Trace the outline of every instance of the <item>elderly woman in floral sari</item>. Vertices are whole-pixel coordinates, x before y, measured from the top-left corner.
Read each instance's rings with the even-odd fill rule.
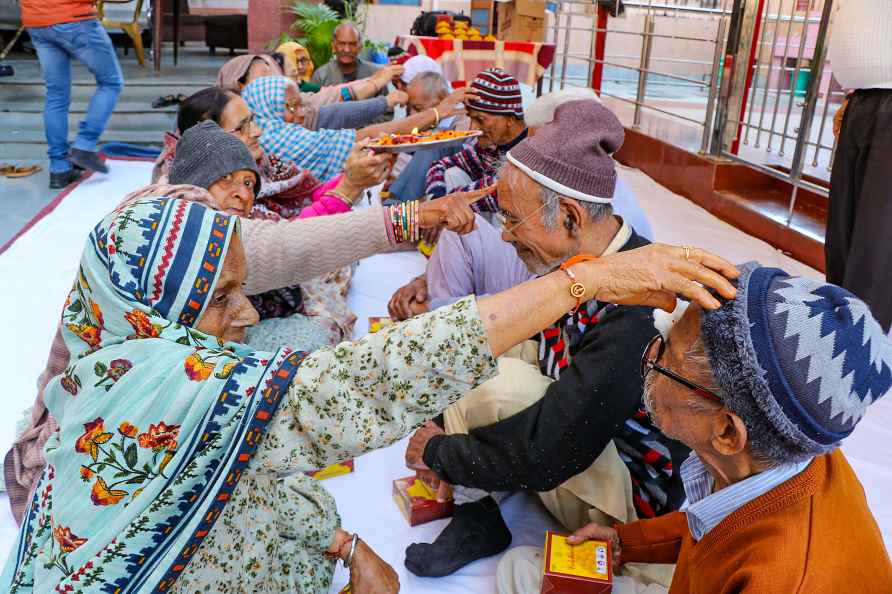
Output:
[[[84,591],[326,592],[337,557],[349,565],[354,593],[398,591],[396,573],[356,536],[342,529],[334,502],[322,486],[303,474],[394,442],[496,372],[495,357],[554,321],[577,302],[566,275],[560,270],[502,293],[478,299],[471,297],[354,342],[303,353],[298,344],[268,352],[255,351],[241,343],[258,316],[242,292],[247,268],[237,219],[194,202],[158,197],[127,202],[100,221],[88,236],[77,276],[62,313],[64,338],[73,362],[46,389],[47,406],[60,424],[46,448],[48,461],[0,580],[0,590],[11,592]],[[584,298],[674,308],[676,292],[713,310],[720,305],[704,286],[732,298],[734,267],[707,252],[656,245],[573,265],[577,285],[584,287]]]

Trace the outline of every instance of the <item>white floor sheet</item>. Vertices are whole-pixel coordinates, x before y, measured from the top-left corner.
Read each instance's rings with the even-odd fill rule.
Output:
[[[114,161],[111,176],[94,176],[80,185],[48,216],[36,224],[0,258],[0,327],[6,328],[7,339],[0,343],[0,360],[6,361],[7,389],[0,422],[0,455],[5,453],[23,411],[33,403],[36,378],[43,369],[59,311],[73,278],[83,243],[91,227],[128,192],[144,184],[150,174],[150,163]],[[357,532],[400,573],[403,593],[440,592],[454,594],[495,592],[496,558],[478,561],[450,577],[435,580],[417,578],[403,568],[404,548],[412,542],[429,542],[441,531],[445,520],[410,529],[391,500],[391,480],[410,474],[403,465],[405,441],[359,458],[355,474],[326,481],[326,485],[337,500],[345,529]],[[736,262],[753,259],[794,272],[819,277],[819,273],[779,253],[770,246],[722,222],[685,199],[666,190],[636,170],[621,168],[620,175],[637,195],[660,241],[706,247]],[[875,404],[844,448],[865,487],[873,510],[888,545],[892,543],[892,466],[892,399]],[[358,317],[356,337],[367,332],[367,316],[386,315],[386,304],[394,290],[424,270],[424,260],[419,254],[406,252],[373,256],[359,263],[348,301]],[[516,545],[541,543],[543,531],[554,523],[532,495],[515,494],[502,505]],[[16,526],[8,512],[5,495],[0,500],[0,556],[4,559],[16,536]],[[339,567],[331,592],[336,592],[346,583],[346,573]]]

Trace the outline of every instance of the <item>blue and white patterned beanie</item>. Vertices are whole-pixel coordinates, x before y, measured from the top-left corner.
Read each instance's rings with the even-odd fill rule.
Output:
[[[789,275],[780,269],[762,267],[753,261],[740,267],[737,297],[718,310],[704,313],[701,323],[701,336],[727,407],[747,423],[752,449],[775,462],[792,462],[830,451],[852,432],[871,404],[886,394],[892,386],[892,344],[872,315],[868,306],[849,292],[835,285]]]

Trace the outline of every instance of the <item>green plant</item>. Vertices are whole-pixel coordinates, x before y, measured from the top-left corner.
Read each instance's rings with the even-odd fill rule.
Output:
[[[317,67],[326,63],[330,60],[332,53],[331,43],[334,30],[340,22],[337,13],[325,4],[311,4],[302,0],[298,0],[291,5],[287,10],[297,17],[292,27],[293,32],[299,30],[301,34],[294,40],[306,47],[314,63]]]

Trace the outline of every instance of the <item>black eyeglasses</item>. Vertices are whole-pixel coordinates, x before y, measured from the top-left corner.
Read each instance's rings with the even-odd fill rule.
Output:
[[[649,342],[642,356],[640,370],[641,378],[645,379],[648,373],[653,370],[688,388],[706,399],[723,404],[723,400],[711,390],[697,384],[664,367],[660,366],[657,362],[663,355],[665,348],[665,342],[662,336],[658,334]]]

